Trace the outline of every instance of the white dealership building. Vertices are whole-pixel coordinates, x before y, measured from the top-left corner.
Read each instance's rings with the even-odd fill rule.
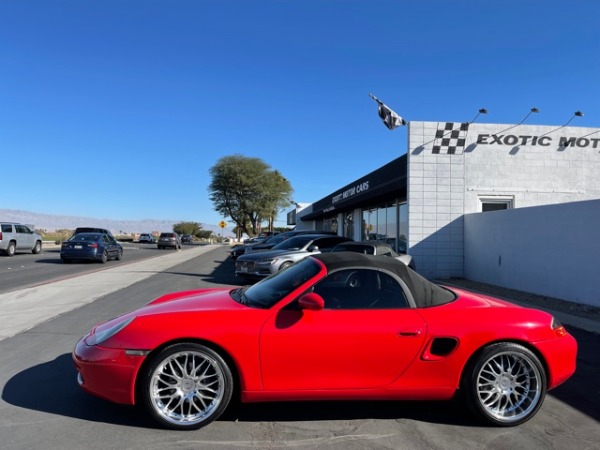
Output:
[[[600,132],[598,128],[443,122],[409,122],[408,127],[408,149],[404,155],[302,209],[298,208],[288,214],[288,223],[300,229],[333,230],[356,240],[380,239],[413,256],[418,272],[429,278],[438,279],[461,277],[540,294],[600,306]]]

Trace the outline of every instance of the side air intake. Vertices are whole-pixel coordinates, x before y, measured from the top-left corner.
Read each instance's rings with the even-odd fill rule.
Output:
[[[458,341],[454,338],[435,338],[432,343],[430,347],[430,354],[437,356],[445,356],[451,353],[458,345]]]

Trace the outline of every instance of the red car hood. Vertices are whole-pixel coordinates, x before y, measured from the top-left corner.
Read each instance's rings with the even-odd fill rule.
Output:
[[[135,312],[137,316],[148,314],[158,314],[176,312],[183,312],[221,310],[236,310],[248,308],[233,300],[230,293],[234,288],[213,288],[211,289],[205,289],[170,293],[155,300]]]

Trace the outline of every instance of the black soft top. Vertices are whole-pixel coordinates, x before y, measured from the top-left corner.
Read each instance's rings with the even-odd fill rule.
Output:
[[[431,282],[408,267],[402,262],[390,257],[366,255],[354,252],[330,252],[310,256],[313,258],[322,262],[326,267],[328,273],[340,269],[365,267],[363,268],[380,269],[385,270],[394,274],[401,278],[408,287],[416,303],[417,307],[428,307],[441,305],[453,301],[456,297],[454,293]]]

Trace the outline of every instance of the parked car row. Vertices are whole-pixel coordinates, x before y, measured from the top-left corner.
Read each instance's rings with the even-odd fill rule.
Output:
[[[376,241],[370,241],[356,242],[346,237],[336,235],[332,233],[311,232],[299,232],[295,235],[282,233],[260,244],[244,246],[243,253],[237,254],[235,268],[236,276],[248,279],[260,279],[276,273],[309,256],[315,254],[331,252],[350,252],[389,257],[397,259],[413,269],[415,268],[412,259],[409,255],[401,255],[397,253],[387,244]],[[235,252],[235,248],[232,252],[232,258]]]

